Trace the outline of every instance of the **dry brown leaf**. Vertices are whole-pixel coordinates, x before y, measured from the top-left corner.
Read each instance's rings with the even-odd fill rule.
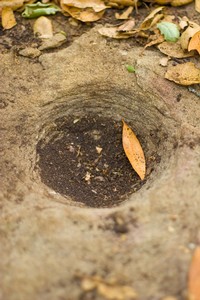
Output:
[[[191,39],[188,46],[188,51],[195,50],[197,50],[200,55],[200,31],[198,31],[198,33],[197,31]]]
[[[138,2],[135,0],[106,0],[105,3],[110,6],[113,7],[120,8],[128,6],[136,6],[134,5]]]
[[[186,86],[194,84],[199,84],[200,82],[200,69],[196,68],[194,63],[190,62],[189,62],[182,64],[177,64],[179,65],[169,67],[165,75],[165,78],[178,84]]]
[[[75,7],[81,9],[92,8],[94,12],[99,12],[106,9],[108,6],[107,7],[104,3],[104,1],[98,0],[83,0],[85,1],[79,0],[61,0],[62,5],[63,5],[71,7]]]
[[[91,8],[82,9],[74,7],[70,7],[64,4],[61,4],[61,8],[62,8],[64,12],[66,12],[74,18],[83,22],[93,22],[98,20],[101,19],[104,13],[104,10],[100,11],[101,12],[96,12]]]
[[[46,17],[42,16],[35,21],[33,28],[34,34],[36,34],[41,38],[48,39],[53,37],[53,28],[51,20]]]
[[[192,0],[172,0],[170,4],[173,6],[181,6],[186,5],[194,1]]]
[[[200,0],[195,0],[195,10],[200,13]]]
[[[115,14],[115,18],[118,19],[124,20],[128,19],[134,8],[135,7],[131,6],[129,7],[121,14],[117,13]]]
[[[182,34],[180,38],[181,46],[183,50],[187,50],[188,48],[189,42],[192,37],[193,37],[196,32],[200,31],[200,27],[197,23],[191,22],[189,22],[189,26],[187,28]]]
[[[154,9],[144,20],[140,26],[140,29],[145,30],[149,29],[159,21],[163,16],[162,14],[158,14],[159,12],[163,10],[164,7],[159,7],[155,9]]]
[[[133,19],[129,20],[123,24],[118,27],[117,31],[130,31],[134,29],[135,25],[135,21],[136,20]]]
[[[193,1],[194,0],[156,0],[152,2],[162,5],[166,5],[171,4],[173,6],[180,6],[185,5]]]
[[[164,42],[160,44],[157,46],[160,51],[166,55],[175,58],[183,58],[190,57],[194,55],[195,54],[191,52],[189,53],[188,51],[184,51],[181,46],[180,41],[175,42],[177,43],[171,42],[164,41]]]
[[[144,49],[146,49],[148,47],[159,44],[163,42],[164,42],[164,36],[161,34],[160,33],[158,30],[153,31],[156,33],[154,35],[150,35],[149,39],[150,41],[145,45]]]
[[[127,157],[133,168],[142,180],[144,179],[146,171],[146,165],[145,160],[144,153],[139,141],[133,131],[127,125],[123,120],[123,124],[122,141],[124,150]]]
[[[12,8],[8,7],[4,7],[2,10],[2,16],[1,14],[2,20],[2,27],[5,29],[10,29],[16,25],[17,24],[16,21]]]
[[[194,252],[192,260],[189,271],[188,286],[189,300],[200,300],[200,247],[197,247]]]
[[[133,32],[129,33],[130,32],[120,32],[118,31],[118,27],[103,27],[98,30],[98,31],[101,35],[112,38],[119,39],[126,39],[131,37],[135,34]]]
[[[0,8],[10,7],[11,8],[14,10],[23,6],[24,0],[1,0],[0,3]]]

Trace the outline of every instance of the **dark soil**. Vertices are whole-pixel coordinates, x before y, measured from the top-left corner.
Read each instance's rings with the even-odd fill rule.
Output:
[[[89,115],[79,119],[71,117],[69,118],[65,117],[56,121],[57,128],[56,135],[48,141],[44,139],[40,141],[37,147],[37,151],[39,155],[39,165],[41,178],[44,183],[56,191],[64,195],[72,197],[73,201],[81,202],[90,207],[108,207],[115,206],[126,199],[128,194],[137,190],[143,185],[145,181],[141,181],[138,176],[132,168],[124,153],[121,140],[122,130],[122,124],[111,119],[104,118],[99,116]]]

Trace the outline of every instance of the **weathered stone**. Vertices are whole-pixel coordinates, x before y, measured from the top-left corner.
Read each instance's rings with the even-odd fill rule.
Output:
[[[0,124],[2,132],[1,143],[1,194],[0,250],[1,254],[0,267],[0,298],[12,300],[28,299],[33,300],[80,299],[83,295],[80,278],[94,274],[104,279],[113,278],[115,284],[132,286],[140,299],[160,299],[168,295],[175,295],[185,290],[188,266],[192,254],[188,244],[196,242],[200,223],[200,199],[199,195],[200,161],[199,125],[200,105],[199,98],[186,89],[164,79],[164,68],[158,65],[162,54],[147,49],[141,57],[141,47],[126,50],[127,42],[117,43],[108,43],[94,29],[80,38],[69,47],[56,53],[41,55],[38,63],[29,62],[21,56],[17,60],[11,53],[2,55],[0,62],[2,77],[0,84],[2,102],[6,101],[7,105],[3,106]],[[134,120],[137,133],[145,139],[147,144],[147,156],[157,153],[161,160],[156,164],[147,181],[140,190],[132,194],[124,204],[116,208],[104,209],[95,209],[84,207],[70,199],[55,192],[41,182],[37,165],[36,145],[41,138],[54,131],[56,118],[69,115],[75,112],[82,117],[88,110],[120,121],[125,115],[127,120]],[[122,232],[116,229],[116,220],[122,220],[128,230]],[[136,70],[135,74],[127,72],[125,65],[132,64]],[[127,55],[121,55],[125,48]],[[94,294],[94,300],[100,296]]]

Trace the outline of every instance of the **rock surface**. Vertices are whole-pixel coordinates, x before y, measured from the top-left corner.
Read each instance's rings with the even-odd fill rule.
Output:
[[[156,51],[147,50],[142,54],[142,48],[127,49],[126,43],[110,42],[97,34],[96,28],[78,39],[69,47],[56,53],[42,54],[37,62],[12,54],[0,54],[1,58],[0,62],[2,77],[0,84],[1,96],[1,174],[0,271],[0,299],[15,300],[104,299],[95,290],[88,292],[82,289],[80,277],[98,275],[106,281],[114,280],[116,284],[130,286],[136,291],[139,299],[160,299],[170,295],[179,299],[185,296],[187,272],[193,249],[198,242],[200,213],[200,198],[199,194],[200,182],[200,122],[200,99],[188,90],[164,79],[164,69],[158,63],[163,55]],[[38,156],[36,152],[36,146],[39,140],[54,130],[54,119],[76,112],[79,116],[84,115],[87,110],[120,120],[125,116],[127,120],[134,121],[137,132],[145,138],[147,146],[146,156],[157,152],[161,159],[160,163],[156,164],[144,186],[118,207],[103,209],[91,209],[55,192],[41,182],[40,173],[37,167]],[[126,63],[134,65],[136,73],[128,73],[125,67]],[[151,137],[151,131],[157,132],[157,136]]]

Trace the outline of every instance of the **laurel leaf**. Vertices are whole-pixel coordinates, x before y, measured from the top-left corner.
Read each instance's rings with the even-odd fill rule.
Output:
[[[144,179],[146,170],[146,166],[144,153],[139,141],[133,131],[128,126],[123,120],[123,124],[122,141],[124,150],[127,157],[133,168],[142,180]]]

